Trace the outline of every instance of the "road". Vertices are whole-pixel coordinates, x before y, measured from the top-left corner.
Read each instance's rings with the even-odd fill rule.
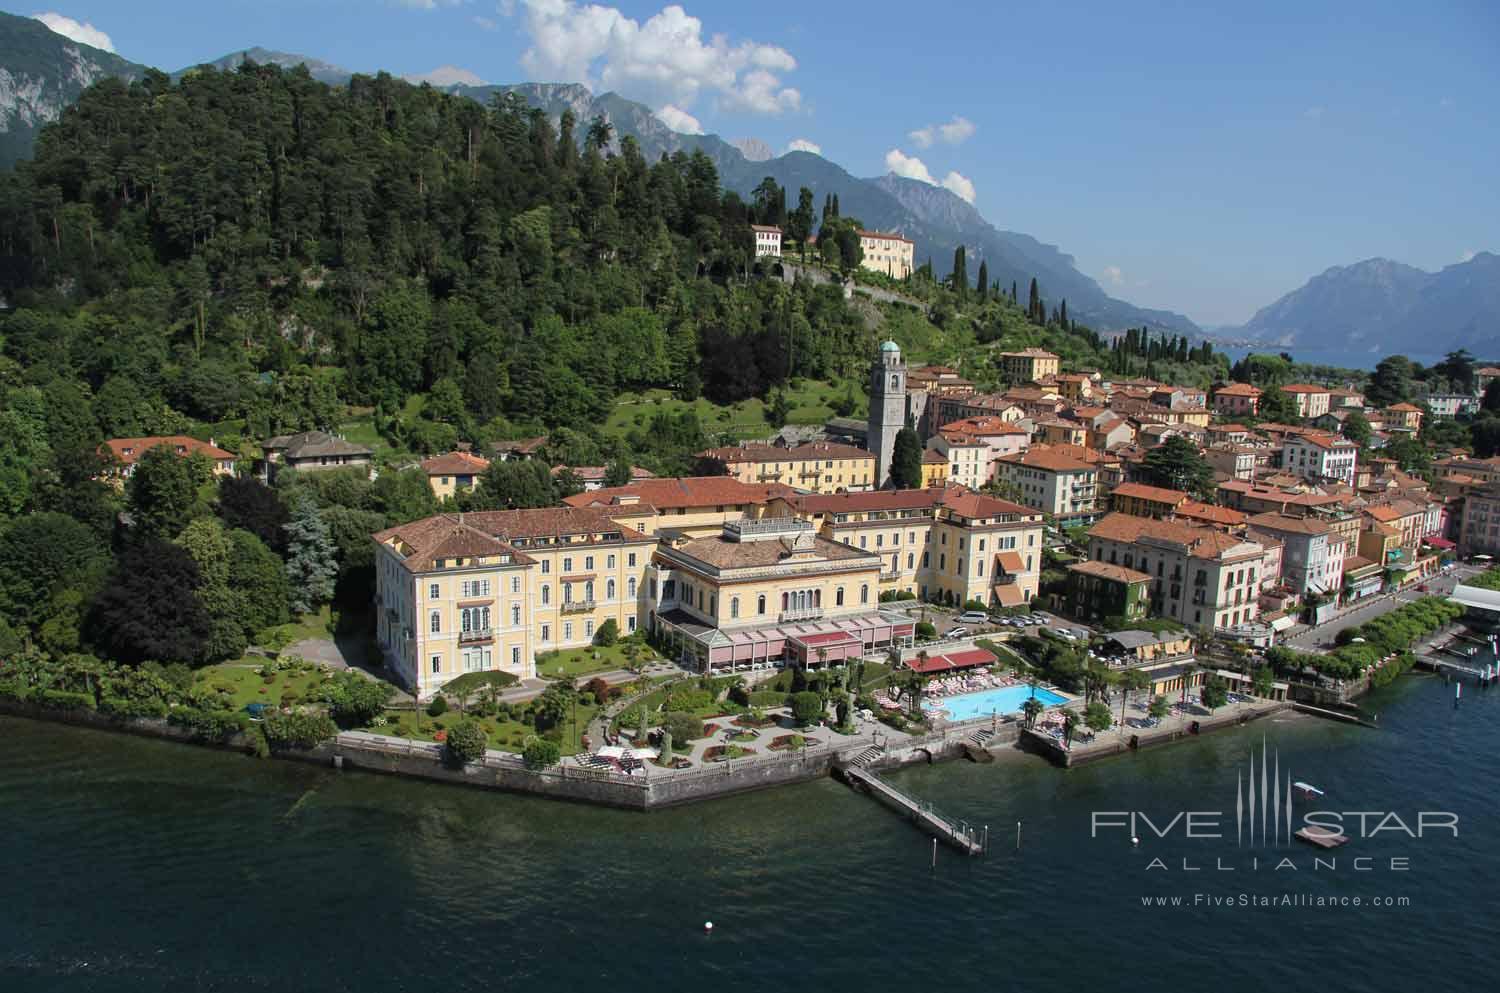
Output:
[[[1297,630],[1282,642],[1289,647],[1304,650],[1324,650],[1331,649],[1339,632],[1349,627],[1363,624],[1386,612],[1427,595],[1449,595],[1457,583],[1484,570],[1479,566],[1457,565],[1449,575],[1437,577],[1427,582],[1427,593],[1420,592],[1413,586],[1394,594],[1384,594],[1368,600],[1318,627]]]

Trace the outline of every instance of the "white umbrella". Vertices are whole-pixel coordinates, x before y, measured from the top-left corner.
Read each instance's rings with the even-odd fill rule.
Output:
[[[623,757],[626,753],[626,749],[621,746],[606,746],[597,750],[596,755],[602,758],[608,758],[617,759]]]

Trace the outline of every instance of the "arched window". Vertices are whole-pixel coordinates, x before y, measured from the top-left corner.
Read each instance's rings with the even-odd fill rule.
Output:
[[[607,581],[606,592],[606,598],[609,602],[615,600],[617,589],[615,579],[610,579]]]
[[[860,599],[861,604],[867,604],[869,596],[869,588],[867,584],[861,586]]]
[[[730,618],[739,618],[739,612],[740,602],[738,596],[731,598],[730,611]]]
[[[588,580],[585,584],[584,600],[591,602],[594,600],[594,584],[592,580]]]
[[[789,593],[783,592],[781,600],[781,608],[784,612],[789,608]]]
[[[541,586],[541,602],[544,606],[550,602],[550,587],[545,584]]]
[[[812,605],[816,608],[821,608],[821,589],[813,591],[813,601]]]
[[[890,387],[893,389],[899,389],[899,375],[893,374],[890,378]]]
[[[430,631],[433,633],[439,633],[441,628],[440,617],[440,613],[435,611],[430,614]]]
[[[766,596],[763,593],[758,596],[757,612],[760,616],[766,614],[767,604]]]
[[[835,606],[842,606],[844,603],[844,588],[839,586],[836,590],[835,601]]]
[[[627,582],[627,596],[633,600],[637,594],[637,580],[634,578],[630,578]]]

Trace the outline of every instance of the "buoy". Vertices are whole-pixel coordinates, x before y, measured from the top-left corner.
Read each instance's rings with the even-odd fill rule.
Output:
[[[1140,842],[1139,837],[1132,837],[1132,846],[1138,846]]]
[[[711,932],[714,926],[712,922],[708,921],[709,922],[705,922],[704,927],[705,932]]]

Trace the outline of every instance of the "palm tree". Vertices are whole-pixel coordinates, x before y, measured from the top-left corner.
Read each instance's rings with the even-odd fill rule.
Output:
[[[1063,725],[1066,745],[1070,750],[1076,728],[1081,721],[1081,717],[1075,709],[1070,708],[1064,711]]]
[[[1130,695],[1134,692],[1149,687],[1150,679],[1142,671],[1135,669],[1128,669],[1121,675],[1122,697],[1121,717],[1120,722],[1123,727],[1125,723],[1125,716],[1126,708]]]
[[[1022,708],[1025,716],[1024,727],[1029,730],[1034,726],[1037,716],[1041,713],[1044,708],[1043,704],[1033,696],[1025,701]]]

